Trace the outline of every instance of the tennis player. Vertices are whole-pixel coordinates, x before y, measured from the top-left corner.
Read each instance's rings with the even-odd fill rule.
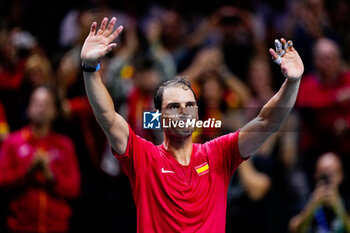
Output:
[[[262,109],[258,116],[238,131],[222,136],[203,144],[192,144],[192,134],[195,127],[170,127],[163,130],[164,136],[163,144],[157,146],[137,136],[122,117],[115,111],[112,99],[102,81],[99,71],[100,65],[99,61],[116,46],[115,40],[124,28],[120,26],[114,30],[117,19],[113,17],[109,22],[107,18],[103,19],[98,30],[96,22],[92,23],[90,32],[86,39],[81,52],[82,63],[87,94],[97,120],[112,146],[113,152],[120,161],[131,182],[133,196],[137,211],[137,232],[209,232],[224,233],[226,217],[226,195],[231,176],[241,162],[245,160],[264,143],[267,138],[279,129],[294,105],[297,95],[302,74],[304,70],[303,64],[291,41],[282,40],[275,40],[276,50],[270,49],[269,51],[273,59],[281,68],[285,81],[277,94],[270,99]],[[161,85],[155,95],[155,106],[162,114],[162,119],[169,121],[176,121],[190,118],[198,119],[198,111],[195,96],[188,81],[178,77]]]

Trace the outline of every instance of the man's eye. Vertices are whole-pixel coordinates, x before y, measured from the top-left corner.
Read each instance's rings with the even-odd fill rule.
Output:
[[[177,109],[179,107],[175,105],[173,105],[168,108],[173,109]]]

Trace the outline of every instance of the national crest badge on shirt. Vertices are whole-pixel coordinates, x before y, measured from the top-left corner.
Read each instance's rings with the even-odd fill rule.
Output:
[[[209,166],[207,162],[204,163],[200,165],[195,167],[195,169],[198,175],[200,176],[205,174],[209,172]]]

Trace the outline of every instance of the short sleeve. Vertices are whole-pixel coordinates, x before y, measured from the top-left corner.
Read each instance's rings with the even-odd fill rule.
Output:
[[[241,163],[250,157],[243,159],[239,151],[238,142],[239,131],[229,134],[221,136],[206,143],[205,145],[207,149],[209,159],[214,166],[218,169],[222,169],[227,183],[229,183],[232,176],[234,172]]]
[[[124,171],[129,178],[133,180],[135,178],[136,172],[142,171],[144,169],[149,165],[151,159],[152,151],[154,151],[156,147],[154,144],[136,135],[132,129],[129,124],[129,134],[126,151],[123,154],[119,154],[112,149],[113,155],[119,160]]]

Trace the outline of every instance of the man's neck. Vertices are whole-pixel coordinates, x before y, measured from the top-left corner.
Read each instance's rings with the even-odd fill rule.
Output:
[[[44,137],[47,136],[51,129],[50,125],[44,125],[30,124],[30,127],[34,136],[38,138]]]
[[[189,165],[191,159],[192,149],[192,137],[191,135],[185,138],[171,137],[164,134],[164,140],[163,144],[164,146],[167,150],[180,164],[185,166]]]
[[[321,82],[324,84],[332,84],[338,81],[338,79],[339,73],[337,74],[328,76],[320,74],[319,74],[321,78]]]

